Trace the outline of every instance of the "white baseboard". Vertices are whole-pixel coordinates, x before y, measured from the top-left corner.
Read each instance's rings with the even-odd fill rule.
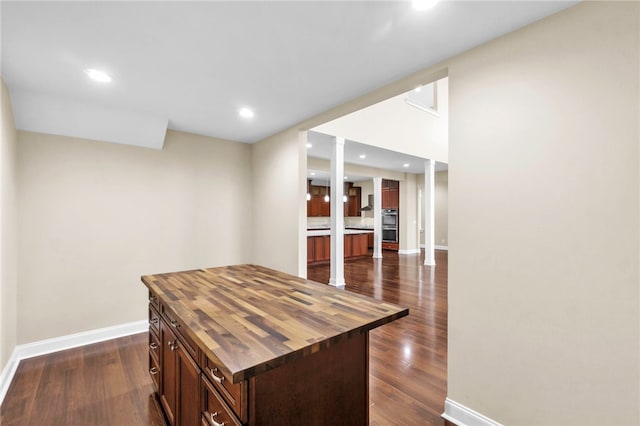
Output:
[[[17,357],[17,353],[15,348],[0,375],[0,404],[2,404],[7,391],[16,371],[20,360]]]
[[[448,251],[448,246],[440,245],[436,245],[435,244],[434,249],[439,250],[443,250]],[[425,246],[424,244],[420,244],[420,248],[423,249],[425,248]]]
[[[140,333],[148,330],[148,320],[141,320],[120,325],[93,330],[25,344],[19,345],[15,347],[7,364],[0,375],[0,404],[2,403],[14,375],[21,360],[50,353],[73,348],[129,335]]]
[[[409,255],[420,254],[420,249],[400,249],[402,250],[398,250],[398,254],[401,255]]]
[[[459,426],[501,426],[503,425],[471,409],[448,398],[445,399],[445,409],[442,415],[443,418]]]

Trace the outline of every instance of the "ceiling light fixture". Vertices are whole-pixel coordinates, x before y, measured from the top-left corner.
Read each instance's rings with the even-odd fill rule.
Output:
[[[361,159],[365,159],[366,157],[366,155],[364,154],[360,154],[359,157]]]
[[[311,177],[312,176],[315,176],[317,174],[314,172],[310,172]]]
[[[348,176],[344,176],[345,181],[347,178],[348,180]]]
[[[417,93],[419,93],[421,90],[421,86],[418,86],[413,90]]]
[[[311,143],[307,142],[306,145],[306,147],[307,149],[312,148],[313,145]]]
[[[246,107],[245,107],[238,109],[238,113],[241,117],[246,118],[250,118],[254,117],[254,112],[250,109]]]
[[[404,163],[403,166],[405,168],[407,168],[411,165],[408,163]]]
[[[412,4],[414,9],[420,11],[424,11],[432,8],[440,1],[438,0],[413,0]]]
[[[85,72],[89,78],[90,78],[95,81],[103,83],[108,83],[112,81],[112,79],[106,72],[95,69],[86,69]]]

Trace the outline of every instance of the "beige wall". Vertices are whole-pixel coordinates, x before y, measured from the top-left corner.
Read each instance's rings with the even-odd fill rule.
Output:
[[[443,171],[441,172],[436,172],[434,182],[434,222],[435,246],[448,246],[448,171]],[[424,186],[424,177],[422,180]]]
[[[419,175],[407,173],[404,181],[400,182],[399,227],[399,245],[400,253],[415,251],[419,249],[419,238],[417,222],[417,176]]]
[[[34,133],[18,132],[18,201],[19,205],[18,236],[19,242],[18,341],[24,343],[143,319],[147,317],[145,289],[139,279],[142,274],[156,273],[252,261],[250,250],[252,214],[250,146],[180,132],[168,131],[163,151]]]
[[[17,183],[16,172],[17,155],[16,150],[16,132],[12,110],[10,96],[4,81],[0,79],[1,86],[0,149],[0,303],[0,372],[4,369],[17,342],[17,245],[16,224],[17,220],[16,201],[16,187]]]
[[[252,254],[253,262],[292,274],[306,277],[306,228],[307,224],[306,205],[306,133],[292,129],[252,145],[251,151],[253,178],[253,203],[255,212],[254,217],[252,239]]]
[[[402,94],[383,101],[320,125],[312,130],[327,134],[340,136],[350,140],[438,161],[448,162],[448,90],[447,77],[437,82],[438,94],[438,117],[409,105],[405,101],[406,95]]]
[[[434,238],[436,246],[448,246],[448,171],[435,172],[434,187]],[[424,198],[424,174],[417,175],[418,188],[422,193]],[[425,230],[425,221],[424,206],[422,206],[421,221],[421,229]],[[422,231],[420,234],[420,244],[424,247],[424,239],[425,235]],[[423,197],[422,203],[425,203]]]
[[[640,424],[639,365],[639,174],[639,6],[637,2],[585,2],[464,54],[448,63],[450,97],[449,296],[448,397],[504,424],[535,425]]]

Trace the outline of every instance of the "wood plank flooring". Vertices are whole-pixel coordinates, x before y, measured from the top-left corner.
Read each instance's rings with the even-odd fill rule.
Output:
[[[384,251],[382,262],[369,257],[345,262],[345,272],[346,289],[409,308],[409,316],[385,325],[370,332],[370,425],[444,425],[444,420],[439,416],[443,413],[446,394],[447,368],[447,267],[448,257],[446,251],[436,251],[436,267],[423,266],[424,252],[419,256],[400,256],[390,251]],[[329,279],[329,264],[308,266],[308,279],[326,283]]]
[[[370,425],[445,425],[439,414],[443,413],[446,390],[447,326],[447,252],[436,251],[436,267],[422,266],[423,256],[400,256],[385,250],[382,262],[368,257],[346,261],[345,278],[348,290],[410,308],[410,315],[370,332]],[[0,424],[4,426],[89,425],[165,425],[164,419],[154,395],[148,372],[147,332],[22,361],[0,409]],[[308,278],[325,283],[329,280],[329,264],[309,266]]]

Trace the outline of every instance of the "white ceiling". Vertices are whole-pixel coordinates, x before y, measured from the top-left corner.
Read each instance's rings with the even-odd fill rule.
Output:
[[[14,102],[26,106],[15,112],[17,122],[26,125],[42,116],[31,112],[34,107],[17,98],[36,93],[65,100],[51,105],[74,104],[96,109],[119,110],[167,121],[169,128],[244,142],[254,142],[326,110],[576,3],[549,1],[446,1],[427,12],[416,12],[409,2],[392,1],[178,2],[143,1],[137,2],[39,2],[2,0],[1,7],[1,54],[2,76],[10,89]],[[98,84],[88,80],[83,71],[86,67],[106,70],[114,78],[111,84]],[[253,107],[256,116],[249,120],[238,118],[237,109],[243,106]]]
[[[344,148],[344,162],[361,166],[395,171],[402,173],[413,173],[420,174],[425,172],[425,159],[349,140],[346,140]],[[308,131],[308,140],[312,146],[307,149],[307,156],[327,160],[331,160],[331,155],[333,143],[333,136],[327,135],[319,132]],[[449,166],[445,163],[436,162],[435,170],[440,171],[447,170]],[[355,181],[372,177],[356,177]],[[352,176],[348,181],[354,181]],[[364,154],[365,158],[359,158]],[[403,166],[408,163],[408,167]]]

